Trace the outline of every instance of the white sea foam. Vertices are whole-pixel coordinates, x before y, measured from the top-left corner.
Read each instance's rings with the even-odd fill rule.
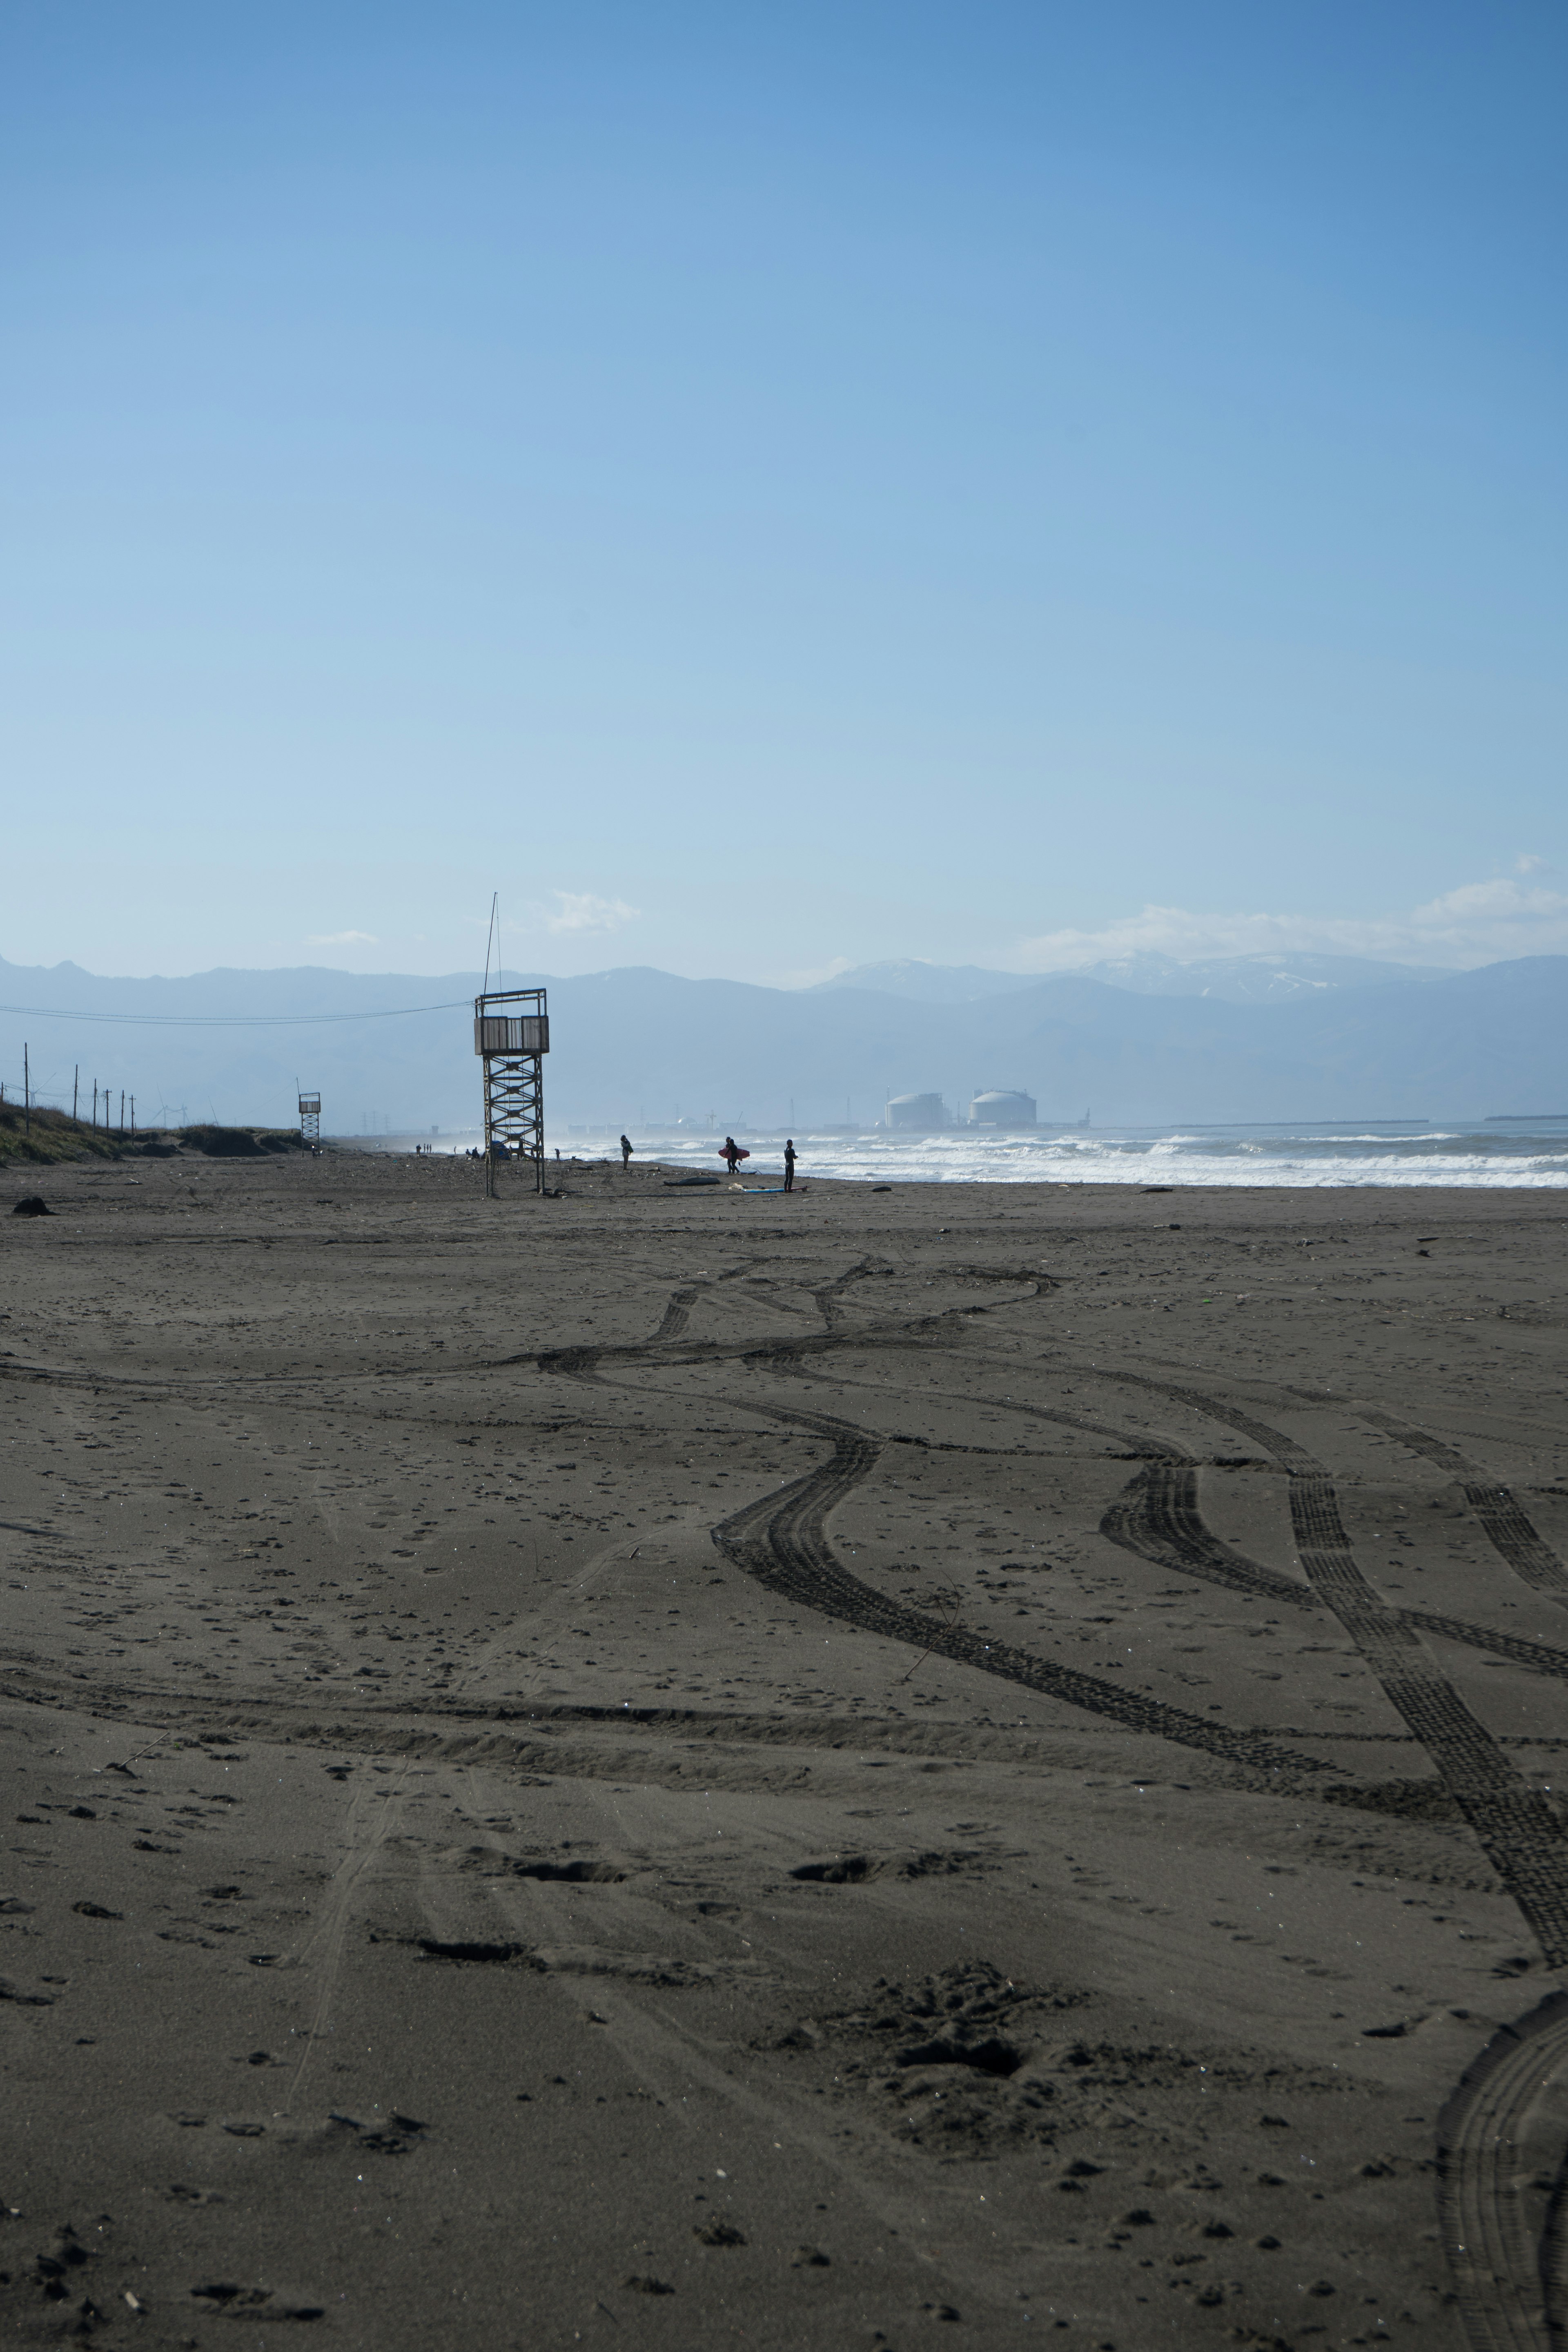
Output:
[[[958,1129],[930,1135],[797,1131],[798,1177],[818,1175],[876,1182],[988,1182],[1314,1188],[1333,1186],[1537,1189],[1568,1186],[1568,1129],[1501,1134],[1457,1123],[1398,1138],[1369,1132],[1349,1122],[1342,1129],[1090,1130],[982,1136]],[[637,1140],[637,1157],[724,1175],[716,1138],[648,1134]],[[753,1139],[739,1181],[757,1187],[782,1181],[782,1138]],[[617,1157],[613,1138],[575,1136],[551,1128],[546,1149],[590,1158]],[[482,1139],[478,1131],[442,1135],[436,1150],[466,1150]],[[406,1151],[413,1139],[388,1137],[378,1148]]]
[[[1568,1186],[1568,1134],[1501,1136],[1454,1127],[1398,1139],[1360,1131],[1348,1125],[1331,1132],[1233,1129],[1199,1135],[1187,1129],[1157,1133],[1100,1132],[981,1137],[961,1131],[922,1136],[796,1134],[800,1173],[876,1181],[1162,1184],[1176,1186],[1532,1188]],[[709,1169],[719,1168],[716,1149],[707,1139],[650,1139],[642,1150],[667,1161]],[[756,1141],[741,1180],[754,1184],[779,1181],[782,1145]]]

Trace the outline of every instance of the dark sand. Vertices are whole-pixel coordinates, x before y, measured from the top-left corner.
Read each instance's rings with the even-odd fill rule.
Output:
[[[260,1163],[157,1161],[5,1177],[0,2336],[6,2345],[1546,2347],[1562,2246],[1539,2253],[1568,2136],[1568,2027],[1549,2001],[1568,1957],[1568,1859],[1554,1792],[1568,1741],[1561,1194],[863,1187],[814,1183],[795,1198],[666,1189],[658,1171],[563,1170],[567,1198],[481,1198],[474,1163],[352,1155]],[[50,1220],[12,1219],[11,1199],[42,1190]]]

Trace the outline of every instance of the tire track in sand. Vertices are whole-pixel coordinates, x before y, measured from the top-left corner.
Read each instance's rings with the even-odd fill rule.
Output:
[[[719,1549],[765,1588],[859,1628],[967,1664],[1123,1724],[1268,1774],[1335,1771],[1324,1759],[1295,1754],[1255,1734],[1232,1729],[1005,1644],[992,1643],[889,1599],[842,1569],[826,1534],[826,1515],[876,1466],[883,1442],[843,1419],[748,1402],[739,1408],[831,1439],[833,1459],[727,1517],[710,1531]],[[560,1351],[538,1358],[539,1366],[593,1380],[600,1378],[601,1358],[646,1360],[653,1350],[647,1346]],[[870,1263],[864,1259],[839,1278],[840,1285],[858,1277]],[[800,1349],[799,1341],[784,1343],[785,1352]],[[1040,1415],[1075,1423],[1074,1415]]]
[[[1121,1429],[1092,1417],[1020,1401],[969,1394],[963,1401],[1110,1439],[1131,1454],[1143,1453],[1149,1463],[1100,1520],[1100,1532],[1119,1547],[1156,1564],[1242,1595],[1310,1612],[1324,1607],[1323,1597],[1312,1588],[1241,1553],[1213,1533],[1203,1517],[1196,1477],[1201,1465],[1171,1439]],[[1554,1679],[1568,1679],[1568,1651],[1439,1612],[1403,1608],[1397,1613],[1405,1626],[1489,1654]],[[816,1381],[825,1375],[803,1366],[800,1377]],[[869,1386],[836,1377],[835,1385]]]
[[[294,2107],[317,2042],[323,2037],[339,1977],[355,1888],[374,1862],[386,1836],[412,1760],[406,1759],[384,1790],[359,1789],[347,1812],[348,1849],[332,1879],[322,1906],[304,1939],[282,1958],[289,1968],[309,1965],[312,1952],[321,1979],[310,2025],[303,2032],[303,2047],[289,2089],[285,2113]],[[382,1800],[373,1809],[372,1799]]]
[[[1192,1747],[1257,1773],[1319,1776],[1337,1769],[1251,1733],[1231,1728],[1010,1645],[992,1642],[882,1595],[841,1567],[826,1533],[826,1517],[873,1468],[881,1452],[881,1441],[842,1419],[748,1402],[741,1409],[813,1432],[834,1444],[832,1459],[719,1522],[710,1532],[724,1555],[766,1589],[864,1631],[951,1659],[1120,1723],[1131,1730]]]
[[[1453,1444],[1385,1411],[1317,1391],[1294,1391],[1312,1402],[1330,1402],[1348,1408],[1413,1451],[1451,1471],[1494,1549],[1521,1581],[1563,1605],[1568,1605],[1568,1567],[1540,1534],[1508,1486],[1482,1475],[1478,1466]]]
[[[1553,1968],[1568,1961],[1568,1874],[1562,1830],[1545,1801],[1524,1782],[1436,1668],[1404,1612],[1391,1610],[1375,1592],[1353,1559],[1331,1477],[1294,1439],[1194,1390],[1132,1375],[1112,1375],[1145,1388],[1161,1389],[1259,1442],[1289,1472],[1292,1522],[1307,1580],[1337,1616],[1409,1728],[1423,1745]],[[1568,1995],[1559,1991],[1521,2023],[1498,2035],[1450,2098],[1440,2122],[1440,2230],[1473,2352],[1549,2352],[1568,2322],[1568,2163],[1556,2147],[1558,2184],[1547,2229],[1538,2242],[1521,2204],[1519,2160],[1529,2114],[1568,2064]]]
[[[1172,1547],[1180,1559],[1250,1597],[1327,1606],[1342,1623],[1407,1727],[1421,1742],[1553,1965],[1568,1959],[1568,1883],[1561,1830],[1549,1808],[1518,1774],[1426,1653],[1410,1614],[1384,1604],[1355,1562],[1327,1470],[1284,1433],[1194,1388],[1135,1374],[1102,1376],[1171,1396],[1257,1441],[1288,1471],[1292,1524],[1308,1587],[1304,1593],[1215,1538],[1198,1512],[1194,1464],[1152,1463],[1133,1484],[1143,1491],[1121,1524],[1121,1532]],[[1533,2103],[1568,2061],[1568,1995],[1559,1994],[1482,2055],[1444,2110],[1441,2229],[1473,2352],[1546,2352],[1568,2309],[1560,2284],[1568,2249],[1568,2166],[1562,2168],[1551,2224],[1538,2249],[1521,2209],[1510,2163]],[[767,1589],[860,1627],[973,1665],[1142,1730],[1258,1768],[1300,1769],[1288,1752],[963,1632],[887,1600],[842,1570],[826,1538],[826,1517],[876,1465],[881,1445],[868,1433],[835,1417],[748,1406],[832,1439],[832,1460],[719,1523],[711,1532],[721,1551]],[[1494,1506],[1489,1534],[1516,1535],[1494,1490],[1480,1490]]]
[[[700,1283],[674,1289],[667,1303],[661,1321],[646,1344],[652,1346],[680,1338],[687,1328],[691,1307],[708,1286],[706,1283]]]
[[[1327,1606],[1324,1595],[1310,1584],[1298,1582],[1240,1553],[1212,1533],[1203,1517],[1197,1492],[1196,1465],[1174,1466],[1156,1463],[1138,1475],[1101,1518],[1100,1530],[1114,1544],[1151,1561],[1250,1598],[1310,1611]],[[1394,1612],[1405,1627],[1485,1652],[1551,1678],[1568,1679],[1568,1651],[1439,1612],[1401,1607]]]
[[[1564,2170],[1560,2167],[1547,2228],[1539,2240],[1520,2192],[1533,2168],[1528,2148],[1532,2115],[1568,2063],[1568,1993],[1558,1990],[1516,2024],[1502,2027],[1466,2074],[1438,2116],[1439,2227],[1473,2352],[1542,2352],[1563,2340],[1565,2302],[1560,2256],[1564,2200]]]
[[[527,1365],[543,1371],[589,1377],[601,1363],[634,1365],[649,1361],[698,1364],[747,1360],[789,1361],[843,1349],[910,1346],[921,1338],[947,1337],[966,1318],[1024,1303],[1058,1286],[1053,1277],[1014,1270],[974,1267],[957,1270],[971,1278],[1024,1283],[1026,1286],[1018,1296],[936,1310],[925,1316],[867,1324],[849,1330],[838,1330],[833,1319],[838,1310],[830,1295],[842,1292],[844,1285],[876,1272],[875,1263],[864,1259],[834,1281],[811,1292],[830,1328],[790,1337],[757,1335],[736,1340],[687,1340],[682,1336],[695,1295],[711,1285],[681,1287],[673,1293],[658,1329],[647,1341],[591,1343],[523,1352],[485,1361],[481,1369],[489,1371]]]
[[[1326,1605],[1310,1585],[1294,1580],[1237,1550],[1209,1529],[1202,1515],[1196,1477],[1201,1465],[1170,1439],[1122,1429],[1087,1415],[1007,1398],[967,1394],[961,1401],[994,1407],[1028,1419],[1061,1425],[1113,1441],[1130,1454],[1143,1454],[1149,1464],[1102,1517],[1100,1531],[1119,1547],[1160,1566],[1244,1596],[1310,1611]],[[1568,1651],[1439,1612],[1403,1608],[1397,1613],[1405,1626],[1489,1654],[1552,1678],[1568,1680]],[[798,1376],[816,1381],[826,1375],[804,1365]],[[835,1376],[836,1387],[873,1385]]]
[[[1197,1497],[1196,1465],[1152,1464],[1132,1480],[1123,1496],[1105,1511],[1100,1528],[1110,1541],[1136,1555],[1250,1598],[1312,1611],[1322,1605],[1312,1589],[1248,1559],[1211,1533],[1202,1517]]]
[[[1325,1468],[1296,1440],[1239,1408],[1183,1383],[1161,1381],[1147,1375],[1100,1370],[1099,1378],[1172,1395],[1207,1417],[1237,1430],[1263,1446],[1287,1471],[1292,1527],[1307,1584],[1342,1626],[1408,1730],[1419,1740],[1554,1969],[1568,1966],[1568,1844],[1553,1809],[1524,1780],[1443,1673],[1404,1612],[1386,1603],[1360,1570],[1341,1518],[1334,1486]]]

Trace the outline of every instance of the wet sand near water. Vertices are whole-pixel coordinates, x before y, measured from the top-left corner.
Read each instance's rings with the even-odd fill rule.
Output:
[[[1563,1195],[807,1183],[791,1198],[563,1161],[542,1201],[509,1169],[488,1202],[474,1162],[339,1153],[250,1164],[181,1158],[7,1177],[0,1205],[5,1636],[0,1653],[0,2340],[195,2347],[325,2340],[357,2347],[907,2347],[1042,2341],[1079,2348],[1541,2346],[1567,2322],[1556,2186],[1568,2141],[1568,1865],[1556,1780],[1568,1751]],[[54,1215],[13,1220],[11,1199],[37,1190]]]

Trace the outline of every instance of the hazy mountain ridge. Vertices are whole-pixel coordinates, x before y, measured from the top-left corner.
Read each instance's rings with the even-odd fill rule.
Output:
[[[952,1004],[842,985],[795,992],[725,980],[689,981],[644,967],[549,982],[554,1048],[546,1069],[552,1123],[642,1124],[712,1112],[720,1124],[871,1122],[890,1093],[937,1090],[956,1108],[979,1087],[1020,1086],[1037,1097],[1042,1120],[1077,1120],[1090,1107],[1097,1125],[1265,1119],[1436,1118],[1568,1110],[1568,956],[1520,959],[1465,973],[1319,990],[1283,1003],[1237,1003],[1210,994],[1140,992],[1084,975],[1058,975]],[[283,1028],[124,1026],[0,1014],[0,1067],[15,1091],[26,1037],[39,1092],[68,1102],[72,1070],[135,1093],[143,1122],[161,1109],[279,1123],[292,1116],[295,1079],[321,1089],[326,1130],[356,1133],[367,1113],[397,1128],[472,1126],[480,1097],[468,1007],[480,976],[353,975],[327,970],[215,972],[181,980],[107,981],[71,966],[26,970],[0,962],[0,1002],[157,1018],[386,1013],[416,1005],[449,1010]]]
[[[1021,975],[973,965],[942,966],[910,958],[854,967],[802,992],[809,995],[847,990],[893,995],[910,1001],[940,1003],[957,1003],[1019,991],[1035,985],[1039,975]]]
[[[1454,977],[1444,967],[1403,965],[1365,958],[1326,954],[1249,955],[1184,962],[1163,953],[1145,951],[1049,975],[1019,975],[972,965],[948,967],[910,960],[858,966],[817,985],[812,992],[855,988],[930,1003],[964,1003],[1035,987],[1047,978],[1091,979],[1141,994],[1207,996],[1236,1003],[1283,1003],[1346,987],[1373,987]]]

